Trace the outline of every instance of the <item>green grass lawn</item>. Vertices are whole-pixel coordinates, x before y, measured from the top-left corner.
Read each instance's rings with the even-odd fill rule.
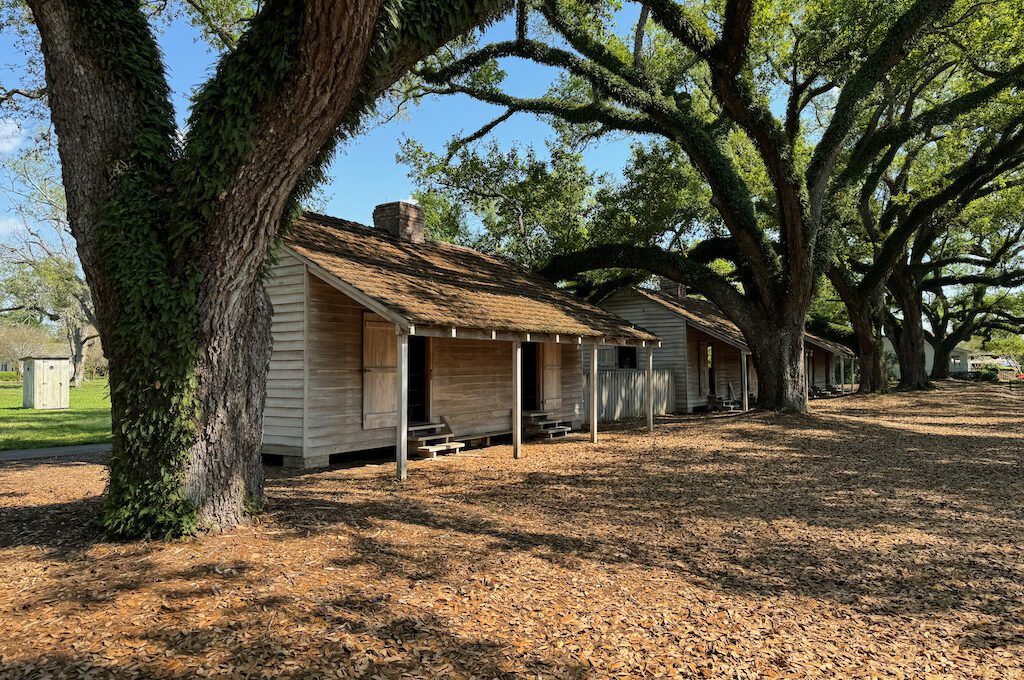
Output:
[[[103,380],[85,382],[81,388],[72,388],[70,394],[70,408],[66,410],[32,410],[22,408],[22,392],[21,385],[0,382],[0,450],[46,447],[92,443],[103,443],[111,441],[111,427],[110,404],[107,382]]]

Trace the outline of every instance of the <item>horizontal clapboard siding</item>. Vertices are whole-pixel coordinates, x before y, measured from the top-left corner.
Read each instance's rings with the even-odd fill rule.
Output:
[[[512,390],[512,358],[511,343],[457,339],[430,338],[429,343],[429,415],[436,419],[445,417],[456,436],[464,437],[487,432],[511,430]]]
[[[642,369],[610,369],[598,371],[598,387],[599,421],[611,421],[629,418],[646,417],[646,371]],[[654,412],[658,415],[669,413],[674,407],[674,381],[671,369],[655,369],[653,374],[654,388]],[[584,422],[589,423],[589,376],[584,374]]]
[[[668,370],[672,373],[674,403],[670,410],[674,412],[684,411],[688,408],[687,398],[688,374],[686,325],[682,318],[661,305],[639,295],[630,289],[625,289],[603,302],[602,307],[636,325],[657,335],[661,340],[661,346],[654,350],[653,362],[655,370]],[[609,365],[615,350],[604,350],[599,356],[599,364],[604,357],[605,366]],[[643,361],[644,349],[639,349],[638,354],[639,362]]]
[[[305,265],[291,254],[284,253],[271,268],[266,287],[273,308],[272,327],[273,348],[268,375],[266,401],[264,412],[264,448],[268,453],[301,450],[303,445],[304,411],[305,299]]]
[[[309,284],[308,338],[307,440],[306,455],[310,457],[395,446],[395,427],[363,429],[362,406],[363,317],[367,309],[318,278],[311,275]]]

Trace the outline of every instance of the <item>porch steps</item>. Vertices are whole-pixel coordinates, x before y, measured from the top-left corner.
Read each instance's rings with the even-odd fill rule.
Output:
[[[446,420],[443,418],[437,422],[420,423],[409,426],[408,445],[424,458],[436,458],[438,454],[449,454],[456,453],[467,445],[463,442],[453,440],[455,436]]]
[[[550,440],[563,437],[572,431],[571,421],[555,419],[550,411],[532,411],[524,413],[524,428],[529,438]]]

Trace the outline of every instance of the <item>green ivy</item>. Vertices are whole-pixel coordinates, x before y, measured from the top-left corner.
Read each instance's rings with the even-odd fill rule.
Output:
[[[85,35],[99,37],[88,44],[92,57],[129,95],[125,104],[138,117],[138,127],[121,156],[123,161],[111,170],[115,179],[111,193],[92,221],[99,240],[106,310],[117,309],[104,328],[104,348],[109,356],[114,445],[101,519],[108,532],[121,537],[176,538],[199,530],[197,510],[185,494],[184,478],[200,420],[197,367],[200,363],[198,304],[202,275],[196,254],[207,252],[206,225],[216,218],[221,202],[239,168],[252,151],[265,112],[293,77],[299,52],[304,4],[301,0],[269,0],[251,20],[234,49],[220,60],[215,74],[195,95],[185,140],[179,140],[161,56],[139,0],[82,0],[75,6]],[[463,24],[472,8],[469,2],[389,0],[379,18],[374,50],[354,105],[291,194],[279,231],[283,232],[299,211],[301,200],[324,179],[324,170],[339,138],[352,133],[372,107],[381,74],[389,72],[399,51],[424,49],[436,34]],[[258,498],[245,500],[246,513],[259,512]]]

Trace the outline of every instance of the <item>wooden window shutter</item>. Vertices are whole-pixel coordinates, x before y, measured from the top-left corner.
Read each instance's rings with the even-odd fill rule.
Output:
[[[562,347],[555,343],[545,343],[542,345],[543,363],[542,390],[542,410],[549,411],[560,409],[562,404],[562,380],[561,376],[562,360]]]
[[[363,429],[372,429],[397,426],[397,396],[396,392],[397,348],[395,326],[373,314],[365,314],[363,324],[363,377],[362,386],[363,408]]]

